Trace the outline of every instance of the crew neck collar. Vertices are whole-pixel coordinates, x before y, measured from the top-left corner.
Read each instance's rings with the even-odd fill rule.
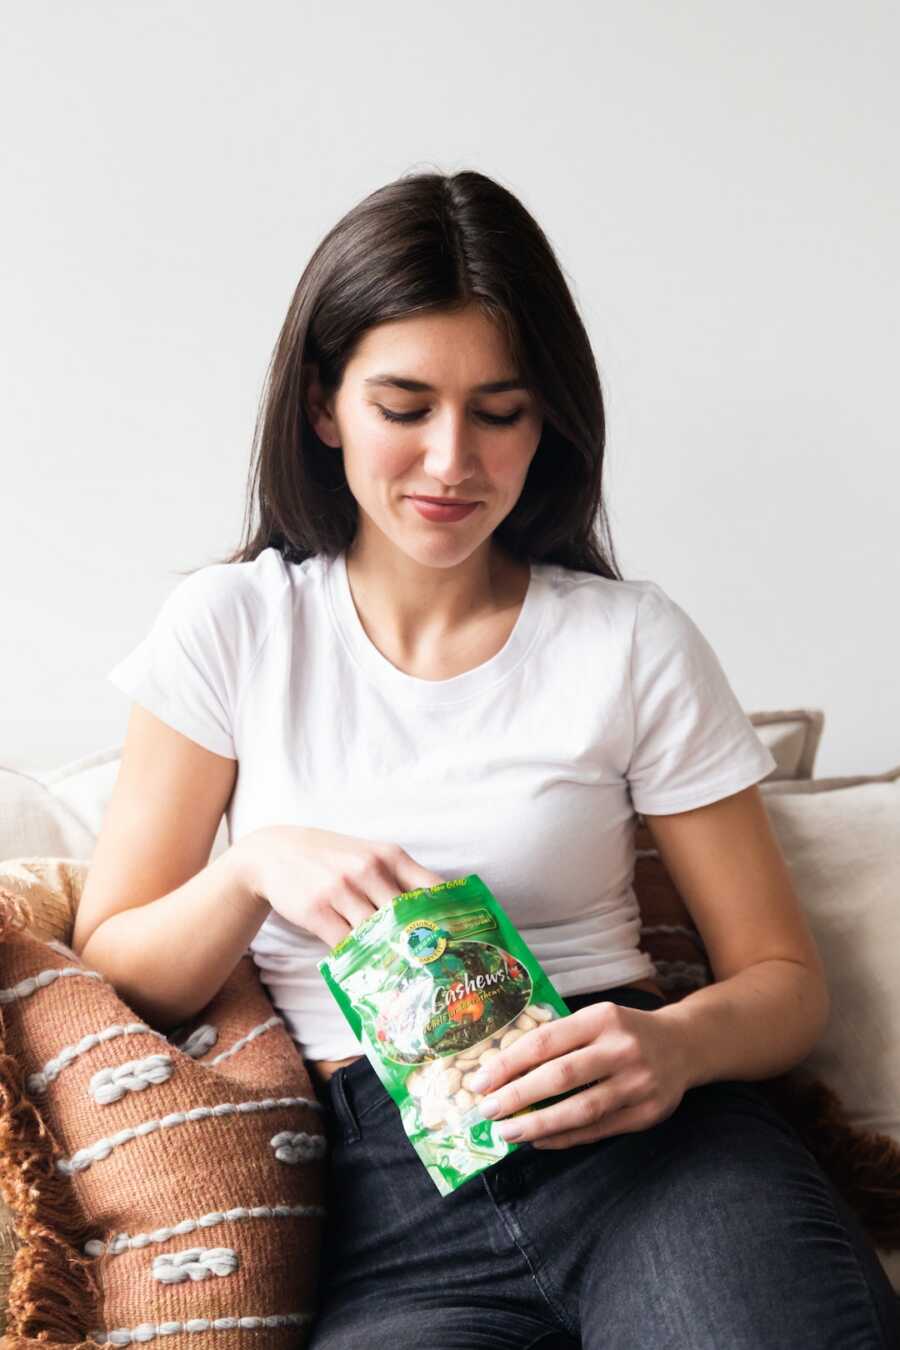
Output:
[[[332,619],[343,642],[353,658],[371,680],[394,698],[422,705],[434,706],[454,704],[471,698],[506,679],[527,656],[538,636],[548,605],[548,583],[545,564],[531,563],[529,584],[515,624],[504,645],[493,657],[473,668],[446,680],[428,680],[408,674],[392,664],[371,641],[362,624],[353,599],[347,568],[346,549],[331,560],[325,560],[325,582]]]

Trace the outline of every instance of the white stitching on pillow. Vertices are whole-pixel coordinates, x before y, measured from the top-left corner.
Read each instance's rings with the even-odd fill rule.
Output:
[[[222,1277],[232,1274],[239,1266],[238,1254],[233,1248],[223,1247],[204,1248],[197,1247],[159,1255],[153,1259],[152,1270],[153,1278],[168,1284],[181,1283],[186,1280],[197,1281],[211,1278],[213,1276]]]
[[[231,1046],[207,1062],[207,1067],[213,1067],[242,1049],[260,1035],[277,1026],[284,1025],[284,1019],[277,1014],[270,1017],[266,1021],[253,1028]]]
[[[103,1029],[98,1033],[88,1033],[73,1045],[65,1046],[57,1055],[46,1062],[43,1069],[30,1074],[27,1079],[27,1090],[34,1095],[45,1092],[49,1084],[56,1079],[63,1068],[78,1057],[99,1044],[119,1036],[137,1033],[144,1033],[158,1036],[160,1040],[167,1041],[164,1034],[141,1022],[130,1022],[123,1024],[113,1024]]]
[[[218,1104],[213,1107],[196,1107],[187,1112],[175,1112],[163,1117],[142,1122],[136,1127],[128,1127],[107,1138],[102,1138],[95,1143],[79,1150],[68,1159],[56,1159],[56,1169],[67,1175],[87,1168],[95,1161],[106,1158],[115,1147],[159,1129],[216,1116],[269,1110],[284,1106],[303,1105],[320,1111],[324,1109],[318,1100],[300,1096],[281,1097],[281,1098]],[[324,1156],[326,1140],[324,1136],[304,1136],[310,1143],[309,1157]],[[287,1133],[287,1138],[294,1140],[301,1137]],[[282,1160],[293,1161],[297,1159],[288,1158]]]
[[[281,1131],[269,1141],[276,1158],[292,1165],[302,1161],[310,1161],[324,1156],[327,1148],[327,1138],[321,1135],[311,1135],[305,1132]]]
[[[313,1217],[324,1217],[327,1211],[325,1205],[309,1204],[235,1207],[225,1211],[211,1211],[196,1219],[186,1219],[171,1227],[161,1227],[149,1233],[138,1233],[131,1236],[122,1232],[107,1244],[101,1239],[90,1239],[84,1244],[83,1251],[90,1256],[114,1256],[126,1251],[142,1249],[199,1228],[213,1226],[223,1222],[262,1218],[286,1218],[294,1216]]]
[[[264,1316],[221,1317],[213,1319],[201,1318],[190,1319],[184,1322],[170,1321],[159,1323],[143,1323],[131,1330],[123,1328],[112,1330],[96,1329],[91,1333],[94,1339],[101,1343],[110,1343],[116,1346],[127,1346],[132,1340],[145,1343],[158,1335],[175,1334],[181,1331],[200,1332],[215,1329],[231,1330],[236,1328],[256,1330],[263,1327],[302,1326],[311,1321],[314,1313],[276,1314]]]
[[[11,1003],[15,1000],[31,996],[40,988],[46,987],[54,982],[57,978],[73,976],[94,978],[104,983],[108,982],[100,973],[84,967],[66,967],[61,969],[49,968],[40,971],[37,975],[26,977],[12,986],[0,989],[0,1004]]]
[[[92,1075],[89,1084],[89,1093],[100,1104],[107,1105],[118,1101],[129,1091],[142,1091],[151,1086],[160,1084],[170,1079],[174,1071],[172,1057],[164,1054],[154,1054],[115,1065],[102,1068]]]
[[[204,1054],[217,1042],[218,1033],[215,1027],[208,1023],[204,1023],[193,1030],[183,1043],[176,1039],[174,1033],[170,1034],[169,1039],[171,1043],[183,1053],[193,1058],[199,1059]]]

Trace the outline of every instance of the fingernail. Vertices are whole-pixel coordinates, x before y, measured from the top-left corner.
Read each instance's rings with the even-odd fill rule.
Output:
[[[482,1090],[487,1087],[488,1081],[488,1073],[484,1070],[478,1070],[470,1080],[468,1085],[470,1089],[477,1092]]]
[[[522,1134],[522,1126],[517,1123],[511,1121],[502,1123],[497,1126],[497,1131],[505,1140],[509,1140],[517,1138]]]
[[[491,1116],[498,1113],[500,1103],[498,1096],[492,1096],[483,1100],[480,1104],[478,1109],[483,1116]]]

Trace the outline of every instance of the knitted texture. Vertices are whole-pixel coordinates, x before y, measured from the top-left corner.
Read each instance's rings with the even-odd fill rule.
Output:
[[[303,1060],[264,990],[251,957],[244,955],[216,997],[194,1018],[169,1036],[148,1025],[122,1001],[107,980],[59,943],[42,941],[29,930],[33,917],[26,900],[0,887],[0,1187],[22,1244],[16,1252],[7,1303],[4,1350],[25,1350],[25,1346],[162,1343],[174,1350],[243,1343],[247,1330],[259,1350],[300,1350],[313,1319],[325,1212],[326,1177],[324,1120]]]

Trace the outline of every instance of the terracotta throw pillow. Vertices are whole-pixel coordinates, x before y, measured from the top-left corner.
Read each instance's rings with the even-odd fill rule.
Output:
[[[24,897],[0,886],[0,1187],[22,1245],[16,1250],[7,1302],[4,1350],[61,1344],[157,1342],[173,1350],[193,1350],[205,1343],[242,1345],[248,1329],[258,1350],[298,1350],[314,1317],[324,1216],[326,1142],[321,1108],[302,1059],[261,984],[251,958],[245,955],[212,1002],[169,1038],[134,1015],[108,982],[56,939],[42,940],[28,929],[34,917]]]

